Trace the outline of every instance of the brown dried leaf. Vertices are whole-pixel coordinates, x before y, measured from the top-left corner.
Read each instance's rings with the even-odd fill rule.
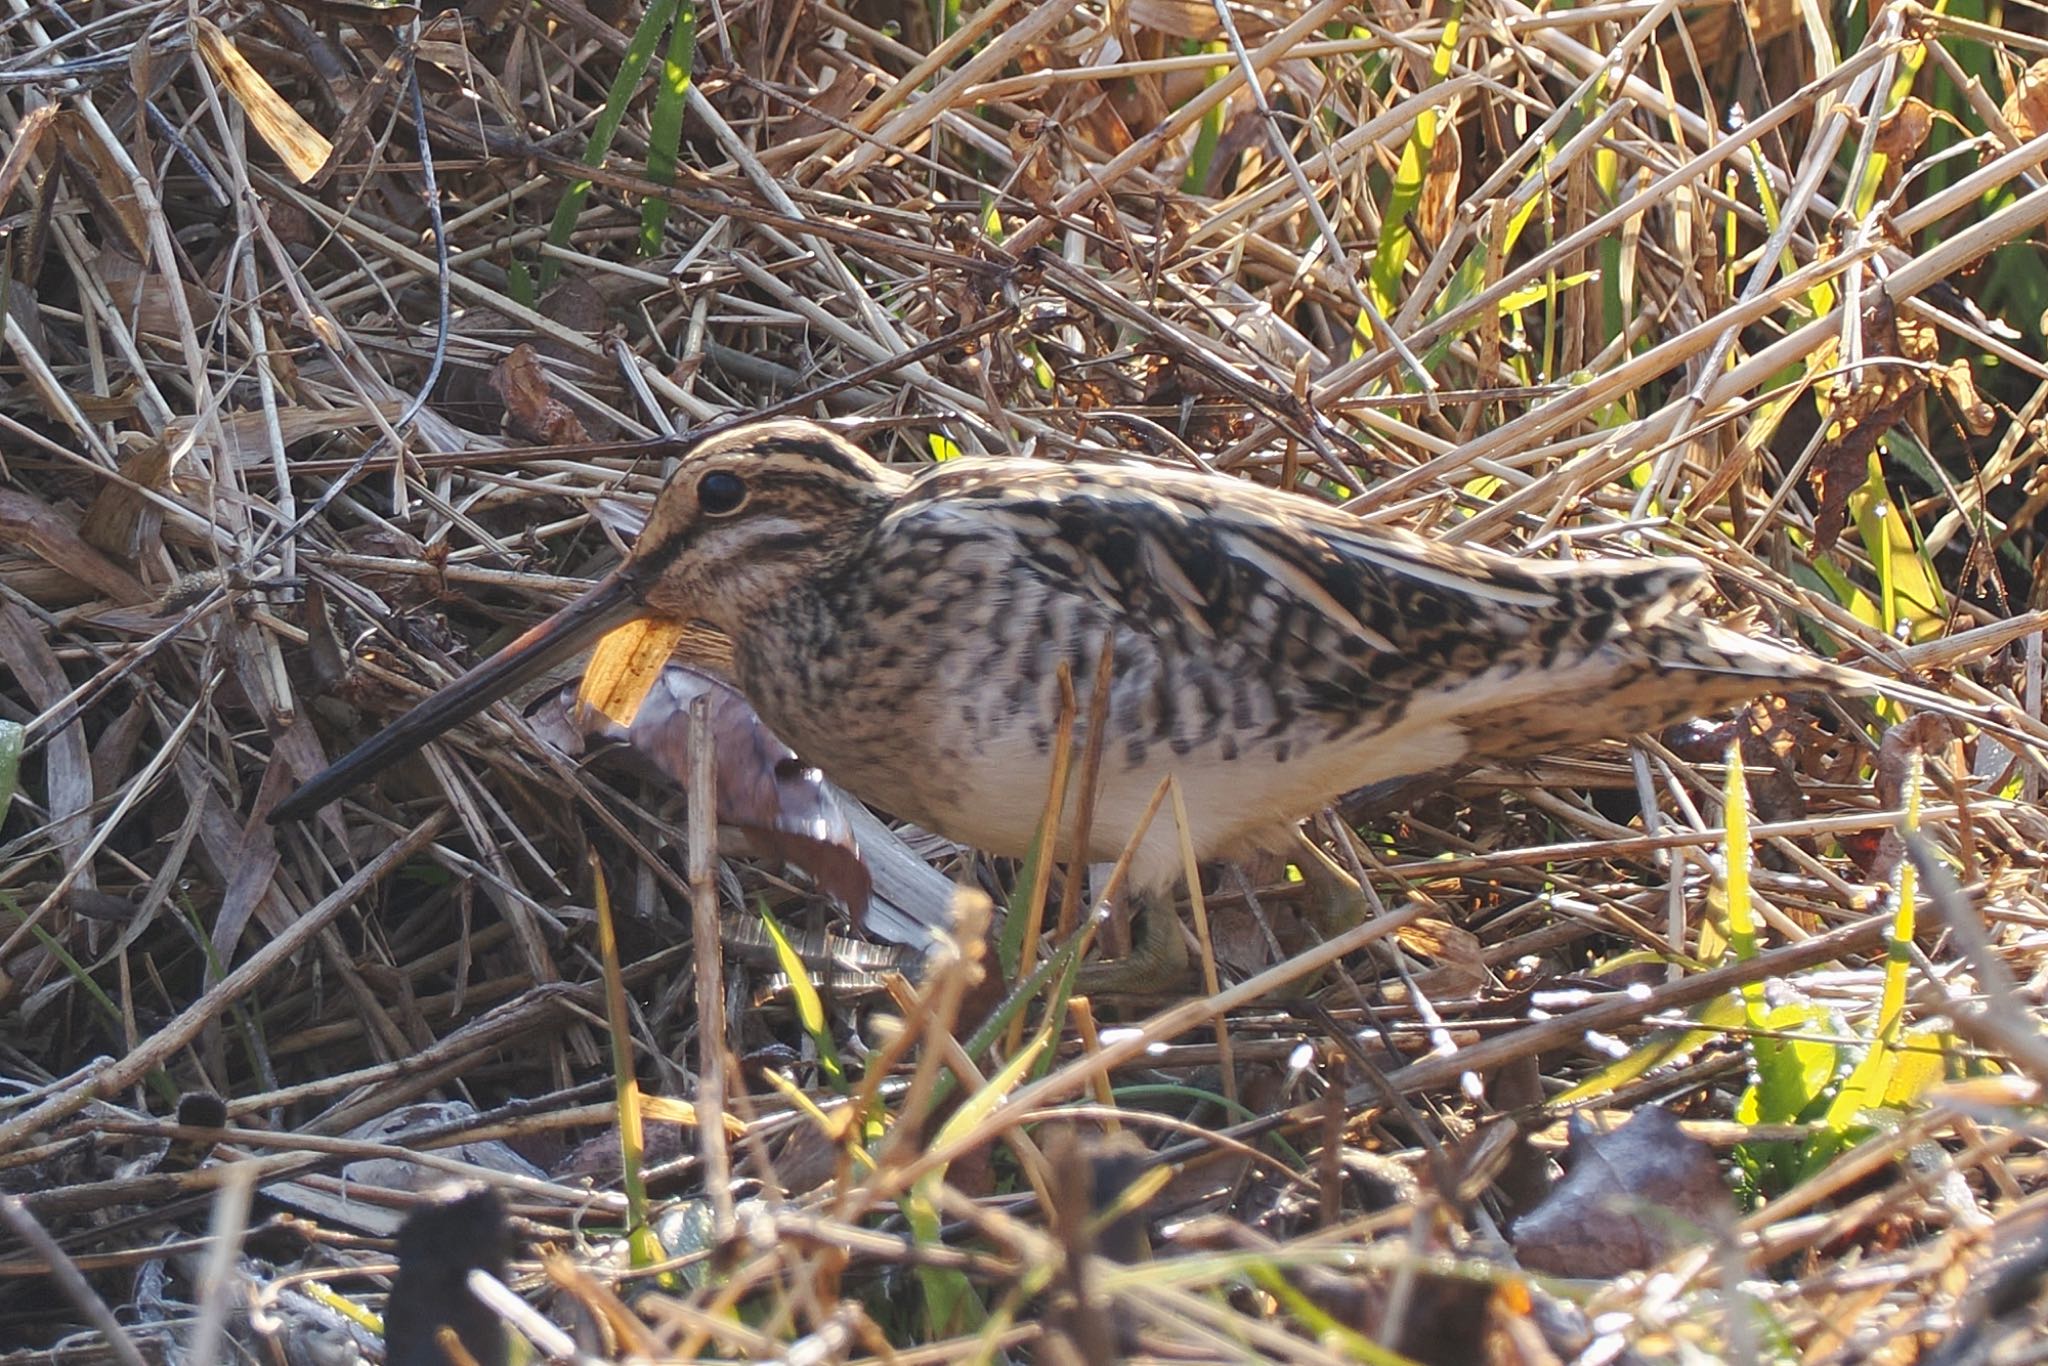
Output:
[[[131,321],[138,332],[176,338],[180,330],[179,316],[168,291],[172,286],[184,291],[188,311],[200,316],[207,296],[198,286],[187,281],[169,281],[162,272],[148,267],[118,251],[102,250],[92,263],[116,309]]]
[[[1207,42],[1221,37],[1223,31],[1215,0],[1131,0],[1122,12],[1133,27],[1151,30],[1177,38]],[[1270,34],[1296,17],[1302,7],[1294,3],[1255,7],[1233,2],[1230,9],[1231,18],[1244,42],[1256,46],[1257,40]]]
[[[1111,155],[1120,154],[1133,146],[1137,138],[1117,107],[1111,91],[1098,88],[1072,116],[1089,142]]]
[[[133,769],[135,758],[145,732],[151,724],[152,716],[144,698],[138,696],[102,730],[92,746],[91,759],[94,791],[112,793]]]
[[[1123,9],[1124,16],[1134,28],[1147,29],[1176,38],[1207,41],[1220,36],[1222,29],[1213,4],[1205,0],[1131,0]]]
[[[789,146],[815,134],[824,132],[844,122],[878,82],[872,73],[852,67],[835,65],[826,72],[824,84],[803,100],[802,105],[783,127],[778,146],[764,149],[761,154],[765,162],[784,150],[799,155],[802,149]]]
[[[560,445],[587,442],[590,438],[572,410],[554,395],[533,345],[522,342],[492,369],[489,382],[505,404],[508,425],[522,438],[546,445]]]
[[[1462,140],[1454,120],[1455,104],[1439,122],[1416,214],[1417,226],[1422,237],[1433,246],[1446,240],[1456,216],[1462,161]]]
[[[1270,123],[1253,107],[1248,105],[1237,109],[1226,123],[1211,153],[1204,177],[1195,189],[1202,195],[1217,196],[1257,183],[1269,158],[1272,141]]]
[[[2018,139],[2023,142],[2031,139],[2048,130],[2048,57],[2031,64],[2018,80],[2001,109],[2002,115]]]
[[[1891,309],[1889,296],[1883,296],[1880,303],[1872,306],[1871,314],[1890,324],[1896,343],[1896,353],[1909,360],[1930,364],[1937,359],[1939,352],[1939,333],[1932,322],[1922,317],[1910,315],[1900,316]]]
[[[593,650],[579,688],[577,703],[616,725],[629,727],[648,693],[659,678],[685,629],[681,623],[645,617],[606,634]]]
[[[280,862],[273,826],[261,815],[285,795],[298,779],[286,777],[284,765],[274,762],[265,777],[270,790],[257,804],[254,813],[237,833],[225,866],[226,879],[212,926],[211,946],[222,962],[234,960],[236,945],[249,921],[271,896],[271,886]]]
[[[1436,992],[1441,995],[1469,995],[1483,990],[1491,981],[1480,940],[1468,931],[1441,919],[1424,917],[1396,932],[1396,937],[1405,949],[1435,961]]]
[[[4,205],[32,160],[42,149],[42,141],[65,106],[55,103],[38,105],[22,118],[4,161],[0,161],[0,205]]]
[[[1893,179],[1918,153],[1930,134],[1935,115],[1932,106],[1917,97],[1909,96],[1881,118],[1872,150],[1887,157],[1892,164],[1887,171],[1888,180]]]
[[[290,921],[274,878],[244,873],[253,848],[264,850],[267,859],[276,859],[275,839],[268,833],[254,833],[250,826],[263,823],[261,813],[282,796],[289,783],[272,775],[279,766],[275,761],[265,776],[265,795],[247,815],[229,806],[198,748],[182,745],[172,762],[173,772],[189,806],[199,810],[197,836],[200,850],[223,887],[223,904],[215,914],[213,940],[226,959],[232,956],[233,942],[224,934],[223,918],[244,926],[253,916],[271,933],[280,933]],[[310,723],[303,715],[293,724],[313,744]],[[304,777],[319,768],[317,757],[311,768],[299,770]]]
[[[1904,805],[1905,785],[1912,756],[1937,751],[1957,737],[1957,727],[1950,719],[1923,711],[1887,729],[1880,741],[1879,753],[1872,777],[1872,789],[1882,809],[1897,810]],[[1866,881],[1889,883],[1906,856],[1906,846],[1895,830],[1887,828],[1880,835],[1842,844]]]
[[[81,538],[78,532],[55,510],[27,494],[0,487],[0,535],[10,545],[24,549],[122,605],[138,605],[153,599],[149,590],[127,570]]]
[[[583,276],[575,276],[565,280],[542,296],[541,308],[550,319],[566,329],[593,337],[603,332],[610,322],[611,308],[599,283]],[[558,361],[581,362],[581,354],[563,338],[551,334],[538,339],[535,349],[545,358]]]
[[[236,410],[219,413],[217,423],[202,423],[191,417],[174,417],[166,426],[165,443],[176,449],[190,439],[193,459],[210,468],[225,460],[240,468],[269,468],[274,458],[268,415],[260,410]],[[286,448],[317,438],[373,424],[373,412],[368,404],[344,404],[322,408],[282,404],[274,409],[279,437]],[[378,405],[387,418],[394,417],[404,405],[391,400]]]
[[[1975,384],[1972,366],[1968,358],[1958,358],[1940,371],[1940,378],[1958,412],[1959,420],[1972,435],[1981,437],[1989,434],[1997,425],[1997,411],[1982,398]]]
[[[1513,1241],[1521,1264],[1528,1270],[1581,1278],[1605,1278],[1651,1267],[1691,1241],[1686,1228],[1705,1230],[1727,1221],[1734,1211],[1730,1190],[1708,1146],[1682,1133],[1677,1119],[1661,1107],[1644,1107],[1614,1131],[1599,1134],[1581,1114],[1571,1118],[1566,1175],[1541,1205],[1514,1224]]]
[[[307,635],[307,656],[312,694],[319,695],[331,691],[344,679],[350,668],[348,655],[341,644],[328,609],[326,589],[318,578],[309,578],[296,614]],[[295,679],[303,696],[306,688]]]
[[[1905,721],[1889,727],[1881,738],[1878,758],[1873,775],[1873,790],[1881,807],[1888,810],[1900,808],[1903,804],[1905,783],[1912,754],[1933,752],[1956,737],[1956,724],[1949,718],[1930,712],[1919,712]]]
[[[77,172],[67,178],[67,183],[91,199],[110,230],[105,241],[117,243],[125,252],[138,260],[150,259],[148,223],[120,161],[113,156],[90,124],[74,111],[69,111],[55,124],[60,143]]]
[[[1017,166],[1010,187],[1031,202],[1041,212],[1051,213],[1059,185],[1060,159],[1058,149],[1061,139],[1057,127],[1042,119],[1027,119],[1014,124],[1008,132],[1009,147]]]
[[[1937,340],[1927,325],[1900,321],[1889,298],[1880,292],[1865,310],[1862,335],[1867,362],[1838,383],[1830,401],[1828,437],[1815,458],[1810,474],[1817,498],[1815,547],[1823,552],[1832,546],[1847,522],[1849,497],[1869,479],[1869,456],[1886,431],[1910,416],[1913,406],[1928,385],[1921,366],[1884,363],[1885,356],[1917,362],[1932,361]]]
[[[161,510],[139,490],[165,491],[170,485],[171,461],[167,442],[154,440],[124,455],[118,466],[124,482],[104,482],[79,523],[79,535],[84,541],[116,558],[133,562],[147,544],[156,541],[161,524]]]
[[[6,320],[11,321],[19,328],[28,348],[40,356],[49,357],[51,353],[48,331],[43,324],[39,297],[33,286],[18,279],[10,279],[5,282],[6,300]],[[0,393],[5,393],[5,387],[0,385]]]

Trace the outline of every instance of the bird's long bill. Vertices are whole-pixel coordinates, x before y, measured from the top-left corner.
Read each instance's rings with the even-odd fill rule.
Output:
[[[581,652],[603,636],[645,614],[627,577],[615,571],[554,615],[535,625],[499,652],[461,676],[407,714],[314,777],[271,811],[269,819],[275,823],[307,816],[475,714]]]

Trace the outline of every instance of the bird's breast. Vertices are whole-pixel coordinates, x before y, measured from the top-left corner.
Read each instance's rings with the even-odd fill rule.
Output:
[[[1204,859],[1256,842],[1350,786],[1435,761],[1438,741],[1393,750],[1378,742],[1401,715],[1395,704],[1367,713],[1329,709],[1295,663],[1237,640],[1203,641],[1201,648],[1140,631],[1093,599],[1012,573],[1002,592],[942,604],[905,594],[916,605],[892,627],[871,601],[842,614],[828,604],[759,621],[738,642],[741,684],[772,729],[848,791],[884,810],[982,850],[1016,857],[1028,851],[1050,793],[1066,689],[1073,694],[1073,759],[1065,808],[1070,822],[1077,807],[1089,729],[1099,713],[1104,729],[1093,823],[1085,851],[1063,837],[1059,856],[1113,859],[1137,831],[1161,781],[1171,773],[1181,781],[1194,849]],[[1179,835],[1168,807],[1144,839],[1139,880],[1170,879],[1179,867]],[[1094,706],[1093,683],[1105,650],[1110,656],[1110,693],[1104,708]]]

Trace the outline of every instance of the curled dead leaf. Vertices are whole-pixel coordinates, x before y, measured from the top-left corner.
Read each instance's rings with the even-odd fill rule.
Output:
[[[490,371],[490,385],[503,401],[508,425],[522,438],[544,445],[563,445],[587,442],[590,438],[574,412],[552,393],[552,388],[534,346],[522,341]]]
[[[687,788],[690,765],[689,704],[700,695],[710,697],[710,732],[714,747],[719,823],[742,831],[755,851],[803,870],[819,888],[845,905],[857,920],[866,910],[872,882],[845,813],[819,771],[806,765],[763,724],[737,690],[710,675],[671,663],[652,681],[630,724],[622,725],[597,710],[578,705],[576,684],[563,688],[530,712],[527,719],[539,736],[572,756],[582,756],[593,742],[622,744],[634,760],[678,791]]]
[[[1949,718],[1929,712],[1920,712],[1906,720],[1888,728],[1880,741],[1879,754],[1873,777],[1873,789],[1879,803],[1886,809],[1896,809],[1902,805],[1909,762],[1914,753],[1931,753],[1957,736],[1956,723]]]
[[[1923,711],[1887,729],[1880,741],[1878,758],[1872,776],[1872,789],[1882,809],[1893,810],[1902,809],[1911,761],[1916,754],[1934,754],[1958,737],[1957,725],[1948,718]],[[1888,828],[1877,838],[1844,845],[1864,877],[1873,882],[1890,882],[1906,856],[1906,846],[1896,831]]]
[[[1514,1224],[1513,1241],[1522,1266],[1530,1270],[1580,1278],[1605,1278],[1653,1266],[1733,1215],[1732,1194],[1708,1146],[1685,1134],[1671,1112],[1654,1106],[1640,1110],[1617,1129],[1601,1134],[1581,1114],[1571,1117],[1566,1175],[1539,1206]]]
[[[1012,178],[1012,188],[1042,211],[1051,211],[1060,179],[1060,148],[1063,140],[1056,126],[1043,119],[1022,120],[1009,131],[1008,138],[1017,169]]]
[[[1975,436],[1987,436],[1997,425],[1997,411],[1982,398],[1974,382],[1974,371],[1968,358],[1959,358],[1940,370],[1941,383],[1955,405],[1959,418],[1966,430]]]
[[[1405,949],[1433,960],[1437,966],[1437,993],[1445,995],[1473,994],[1484,989],[1491,981],[1480,940],[1470,932],[1447,921],[1432,917],[1414,921],[1395,934]]]
[[[1935,358],[1936,340],[1930,326],[1899,317],[1889,297],[1879,292],[1865,310],[1862,327],[1865,360],[1836,383],[1827,400],[1827,436],[1809,471],[1817,499],[1815,546],[1824,551],[1832,546],[1847,522],[1849,498],[1870,476],[1870,456],[1887,430],[1910,417],[1912,406],[1928,386],[1925,365]]]
[[[2019,141],[2027,141],[2048,130],[2048,57],[2034,63],[2021,75],[2001,108],[2002,115]]]
[[[1881,118],[1874,142],[1874,150],[1894,163],[1888,171],[1888,180],[1895,180],[1900,170],[1915,157],[1928,138],[1935,116],[1932,106],[1917,97],[1909,96]]]

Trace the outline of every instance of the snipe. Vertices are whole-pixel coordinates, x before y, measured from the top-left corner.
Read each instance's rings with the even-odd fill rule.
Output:
[[[1163,773],[1180,775],[1197,855],[1216,858],[1273,840],[1342,793],[1370,784],[1643,732],[1787,685],[1858,683],[1859,675],[1704,621],[1686,603],[1705,582],[1703,566],[1684,558],[1535,562],[1372,528],[1309,498],[1188,471],[965,458],[909,475],[883,466],[829,429],[783,420],[731,429],[688,450],[661,492],[632,556],[577,600],[319,775],[274,810],[273,821],[305,815],[620,624],[641,616],[709,622],[734,641],[738,682],[768,725],[841,785],[887,811],[994,854],[1024,853],[1050,783],[1061,663],[1072,671],[1084,727],[1099,653],[1114,651],[1106,743],[1089,847],[1058,854],[1102,861],[1123,850]],[[1138,847],[1131,884],[1140,895],[1169,891],[1181,868],[1174,822],[1157,820]]]

